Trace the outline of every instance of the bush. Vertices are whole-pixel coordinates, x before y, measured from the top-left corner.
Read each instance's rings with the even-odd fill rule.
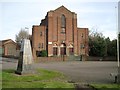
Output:
[[[40,53],[40,56],[43,57],[47,57],[47,51],[46,50],[42,50]]]

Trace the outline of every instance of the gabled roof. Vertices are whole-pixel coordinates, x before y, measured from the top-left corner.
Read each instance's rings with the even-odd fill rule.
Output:
[[[4,43],[11,40],[12,39],[5,39],[7,40],[2,40],[2,43]]]
[[[16,44],[12,39],[5,39],[7,40],[2,40],[2,45],[4,45],[8,43],[9,43],[13,42],[11,43]]]
[[[64,9],[69,12],[72,13],[74,12],[72,12],[66,8],[66,7],[62,5],[63,6],[61,6],[54,10],[55,11],[59,10],[60,9]]]

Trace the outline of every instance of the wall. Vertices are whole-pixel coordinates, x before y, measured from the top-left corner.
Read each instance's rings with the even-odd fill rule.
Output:
[[[33,56],[36,57],[36,51],[46,50],[46,27],[44,26],[33,26],[32,35],[32,47],[33,51],[32,49],[33,53]]]
[[[73,44],[74,48],[74,54],[77,55],[77,15],[73,12],[70,11],[63,6],[59,8],[57,8],[57,9],[53,11],[49,11],[48,14],[48,55],[51,56],[53,55],[53,45],[56,44],[57,44],[58,50],[58,54],[59,52],[58,57],[60,54],[60,50],[59,50],[62,43],[65,43],[67,51],[66,49],[67,57],[68,55],[69,57],[69,53],[67,53],[69,50],[69,46],[71,44]],[[61,19],[62,15],[64,15],[66,20],[65,33],[61,33],[62,30],[61,25],[61,21],[62,23]],[[49,44],[50,41],[53,44]]]
[[[4,54],[6,56],[16,56],[17,55],[16,51],[17,53],[16,48],[16,44],[14,44],[11,42],[12,43],[8,43],[4,45],[4,51],[5,49]]]
[[[88,43],[88,28],[78,28],[78,41],[77,39],[78,43],[78,46],[77,44],[78,48],[78,54],[81,55],[79,54],[87,55],[87,57],[89,53],[88,52],[89,48]],[[83,46],[83,47],[82,48],[82,46]]]
[[[43,41],[45,46],[46,44],[46,48],[43,48],[48,51],[48,56],[53,56],[53,47],[57,47],[58,49],[58,56],[60,56],[60,52],[62,44],[65,44],[66,50],[66,56],[69,56],[69,48],[71,47],[75,48],[72,50],[74,50],[74,54],[75,56],[79,56],[80,54],[80,43],[85,42],[86,47],[82,52],[86,55],[88,55],[88,29],[86,28],[77,28],[77,14],[74,12],[72,12],[65,7],[63,6],[60,7],[54,10],[50,10],[47,14],[45,18],[46,19],[41,20],[41,21],[40,25],[36,26],[33,26],[32,35],[32,47],[33,55],[36,59],[36,51],[39,50],[39,51],[43,49],[39,48],[38,49],[39,43],[43,43]],[[63,14],[65,16],[66,26],[64,27],[65,29],[65,33],[61,33],[62,29],[63,28],[61,24],[62,21],[61,18]],[[83,33],[85,37],[82,41],[82,38],[80,36],[82,32]],[[41,31],[45,33],[42,35],[44,36],[40,37],[40,33]]]

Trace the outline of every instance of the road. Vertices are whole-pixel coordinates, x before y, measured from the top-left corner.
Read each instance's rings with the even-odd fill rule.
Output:
[[[101,61],[93,61],[95,62],[91,61],[63,61],[65,62],[61,61],[62,62],[58,61],[60,62],[48,62],[34,63],[34,68],[42,68],[50,70],[61,71],[59,72],[65,73],[63,74],[69,78],[67,79],[74,81],[74,82],[89,83],[112,83],[114,82],[114,78],[110,76],[110,73],[116,73],[117,71],[117,62]],[[15,69],[16,71],[17,65],[17,60],[15,59],[7,59],[3,58],[2,63],[2,69]]]

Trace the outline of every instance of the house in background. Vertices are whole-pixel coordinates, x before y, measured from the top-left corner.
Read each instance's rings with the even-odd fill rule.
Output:
[[[15,56],[15,57],[19,56],[19,47],[13,40],[9,39],[5,40],[0,41],[0,55],[5,56]]]
[[[0,41],[0,56],[4,55],[3,54],[2,43],[2,41]]]

